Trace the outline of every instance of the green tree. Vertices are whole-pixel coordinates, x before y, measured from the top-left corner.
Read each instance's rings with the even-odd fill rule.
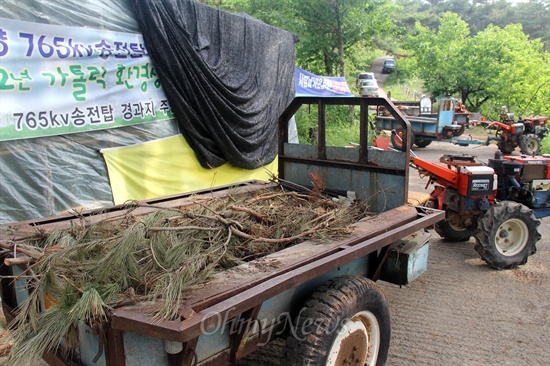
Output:
[[[418,75],[424,82],[424,88],[433,96],[449,96],[457,93],[461,70],[457,56],[461,54],[463,47],[469,36],[469,30],[465,22],[460,19],[455,13],[447,13],[442,15],[438,30],[432,30],[424,26],[417,22],[416,27],[417,34],[409,40],[408,47],[416,61]]]
[[[439,17],[436,6],[422,0],[396,0],[396,2],[401,8],[393,14],[393,17],[397,26],[401,28],[405,34],[409,32],[414,32],[415,26],[417,22],[426,27],[433,29],[437,27]]]
[[[533,38],[540,38],[545,45],[545,49],[547,52],[550,48],[550,1],[546,0],[530,0],[529,2],[518,4],[515,20],[523,25],[524,31]]]
[[[523,32],[521,24],[514,24],[501,28],[494,26],[489,26],[483,31],[478,33],[469,43],[469,54],[482,54],[480,58],[484,68],[491,68],[487,74],[487,80],[483,85],[483,90],[478,93],[472,93],[468,98],[477,107],[481,107],[481,98],[490,100],[493,109],[501,105],[505,105],[518,114],[524,115],[535,113],[548,113],[548,98],[545,103],[541,103],[540,96],[547,92],[550,81],[550,70],[545,53],[541,52],[544,44],[539,40],[532,40]],[[468,63],[464,60],[465,67],[476,71],[477,78],[483,78],[484,72],[474,60],[470,59]]]
[[[469,110],[474,111],[496,112],[499,105],[506,105],[512,110],[524,115],[532,113],[547,114],[549,109],[543,98],[549,94],[550,70],[548,63],[548,54],[541,52],[543,45],[539,40],[530,40],[519,25],[508,25],[504,29],[492,25],[472,37],[466,23],[454,13],[446,13],[441,16],[438,30],[431,30],[417,23],[417,34],[410,39],[409,47],[413,52],[419,76],[423,80],[426,91],[435,97],[444,96],[456,96],[461,98]]]
[[[394,14],[397,24],[411,32],[414,31],[414,25],[416,21],[431,29],[436,29],[441,14],[449,11],[458,14],[467,24],[473,35],[484,30],[491,24],[503,28],[510,24],[522,24],[525,33],[529,35],[531,40],[539,38],[544,42],[546,51],[550,46],[550,2],[546,0],[531,0],[519,2],[508,0],[394,0],[403,8]]]
[[[361,44],[365,47],[372,44],[372,40],[377,35],[389,32],[393,29],[391,14],[397,7],[389,0],[284,0],[274,2],[270,0],[250,0],[248,9],[250,14],[268,23],[295,33],[300,41],[297,46],[297,56],[299,65],[313,72],[328,75],[346,76],[346,57],[352,57],[356,44]]]

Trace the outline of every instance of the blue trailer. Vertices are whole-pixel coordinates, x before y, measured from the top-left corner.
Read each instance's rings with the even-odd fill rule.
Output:
[[[375,282],[380,279],[402,285],[416,279],[427,268],[428,238],[423,230],[444,218],[444,211],[408,205],[409,151],[381,151],[370,147],[368,141],[368,108],[382,105],[392,113],[404,131],[411,131],[407,119],[385,98],[296,98],[279,119],[279,181],[292,191],[311,186],[311,173],[321,178],[328,196],[348,196],[367,201],[370,214],[354,225],[352,233],[333,241],[310,240],[219,273],[198,288],[189,289],[179,307],[179,320],[158,320],[148,312],[150,303],[146,301],[108,309],[108,322],[94,326],[83,320],[78,327],[78,352],[70,357],[63,352],[64,342],[46,350],[42,356],[50,365],[74,364],[115,366],[134,365],[230,365],[276,338],[287,338],[284,364],[303,365],[309,364],[326,365],[346,364],[347,360],[370,366],[383,365],[387,359],[390,339],[389,305]],[[124,216],[125,207],[114,206],[108,209],[9,224],[0,227],[1,293],[4,314],[9,321],[30,295],[25,276],[18,276],[33,265],[33,259],[17,252],[17,244],[31,232],[45,234],[59,228]],[[361,123],[360,144],[357,148],[327,146],[325,140],[325,117],[328,106],[360,106]],[[138,206],[144,215],[152,207],[172,208],[195,204],[204,195],[225,196],[266,189],[271,184],[264,182],[244,182],[238,185],[143,201]],[[288,122],[301,107],[319,110],[317,145],[288,143]]]
[[[417,102],[394,102],[394,104],[406,114],[411,125],[412,133],[411,137],[414,145],[421,148],[428,146],[433,141],[440,141],[453,143],[466,146],[470,144],[486,144],[486,141],[481,141],[470,139],[458,139],[463,134],[469,123],[469,113],[463,109],[462,105],[456,98],[442,98],[439,102],[438,113],[432,113],[431,106],[431,100],[428,98],[424,98]],[[394,131],[391,135],[391,142],[395,149],[402,150],[403,146],[402,142],[404,133],[403,129],[393,116],[389,115],[384,108],[377,110],[375,124],[377,131]]]

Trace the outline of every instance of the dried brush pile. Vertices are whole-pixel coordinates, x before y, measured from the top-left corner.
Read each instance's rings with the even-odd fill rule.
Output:
[[[178,320],[178,307],[188,290],[203,283],[216,272],[277,251],[309,238],[330,238],[347,233],[351,224],[366,215],[366,206],[335,201],[316,193],[302,194],[277,187],[250,195],[228,195],[221,198],[206,198],[197,196],[193,204],[175,209],[160,208],[145,216],[134,216],[135,205],[130,205],[118,220],[106,220],[93,225],[75,224],[68,230],[61,230],[24,243],[17,243],[16,249],[32,259],[25,274],[32,293],[20,309],[10,336],[13,345],[8,361],[12,364],[27,363],[31,354],[38,357],[45,351],[58,349],[60,338],[65,338],[65,349],[77,348],[77,323],[84,322],[93,328],[106,322],[109,310],[141,301],[154,301],[154,315],[159,319]],[[54,304],[44,312],[42,304],[44,296]],[[15,243],[0,243],[5,248],[13,249]]]

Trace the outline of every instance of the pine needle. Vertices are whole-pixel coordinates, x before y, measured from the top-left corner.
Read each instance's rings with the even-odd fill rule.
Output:
[[[14,344],[8,360],[12,364],[40,356],[46,350],[52,351],[59,348],[61,338],[69,355],[78,342],[74,336],[79,323],[83,322],[90,326],[103,324],[114,307],[143,300],[154,300],[153,314],[156,319],[178,320],[180,305],[190,290],[205,283],[215,273],[280,250],[310,238],[326,240],[349,232],[350,225],[366,214],[366,207],[362,204],[335,202],[315,192],[311,195],[285,191],[280,186],[253,194],[243,195],[235,192],[225,197],[209,198],[197,196],[194,204],[176,208],[156,208],[153,213],[138,217],[133,216],[136,203],[128,205],[128,210],[116,220],[106,220],[86,227],[84,219],[76,220],[69,229],[56,231],[48,235],[42,233],[39,239],[22,243],[32,254],[35,261],[25,274],[32,290],[28,299],[19,309],[10,338]],[[54,305],[44,312],[43,296],[54,300]]]

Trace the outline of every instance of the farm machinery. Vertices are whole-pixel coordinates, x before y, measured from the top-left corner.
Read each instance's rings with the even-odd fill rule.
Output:
[[[459,146],[480,145],[487,145],[492,141],[496,141],[499,149],[504,154],[511,154],[518,146],[522,154],[534,156],[540,153],[541,141],[549,134],[548,117],[539,116],[520,118],[516,122],[514,113],[509,113],[507,107],[503,106],[500,112],[500,121],[470,121],[471,113],[466,110],[460,101],[454,98],[442,98],[439,102],[438,113],[431,113],[431,100],[425,96],[420,102],[395,102],[398,108],[404,110],[412,128],[412,141],[418,148],[423,148],[429,145],[433,141],[450,142]],[[403,130],[393,116],[388,116],[384,108],[378,108],[375,123],[377,131],[390,130],[396,132],[391,134],[391,143],[396,150],[403,150],[402,142]],[[485,141],[468,138],[459,138],[472,122],[483,123],[487,129],[494,130],[494,136],[489,136]]]
[[[547,126],[548,121],[548,117],[538,116],[525,118],[521,118],[515,122],[515,117],[513,113],[508,113],[507,108],[502,106],[500,116],[500,122],[495,121],[488,124],[487,128],[496,130],[494,137],[490,137],[488,141],[497,141],[498,147],[503,154],[511,154],[518,146],[522,154],[533,156],[539,154],[541,146],[541,140],[549,134],[549,130]]]
[[[487,141],[480,141],[469,138],[463,139],[459,139],[469,124],[469,118],[470,114],[464,107],[461,101],[454,98],[443,98],[439,101],[437,113],[433,113],[431,107],[432,103],[431,99],[427,97],[423,97],[419,102],[401,101],[394,102],[398,109],[403,110],[407,117],[412,129],[412,141],[417,147],[422,148],[426,147],[434,141],[450,142],[462,146],[468,146],[472,144],[485,145]],[[394,148],[402,151],[403,147],[402,139],[404,131],[397,120],[393,117],[389,115],[385,109],[382,107],[377,110],[377,114],[375,118],[375,126],[378,131],[390,130],[396,132],[391,134],[391,142]]]
[[[526,263],[529,256],[536,252],[536,243],[542,237],[538,231],[539,219],[550,215],[550,155],[533,157],[525,156],[518,157],[504,156],[498,149],[493,159],[489,159],[488,165],[480,162],[472,155],[445,155],[439,160],[446,166],[421,159],[417,157],[411,157],[411,165],[418,170],[421,176],[429,176],[429,181],[425,188],[431,183],[435,185],[425,206],[446,210],[446,219],[435,224],[435,230],[440,236],[449,241],[467,241],[473,236],[476,241],[475,248],[485,262],[495,269],[511,269]]]

